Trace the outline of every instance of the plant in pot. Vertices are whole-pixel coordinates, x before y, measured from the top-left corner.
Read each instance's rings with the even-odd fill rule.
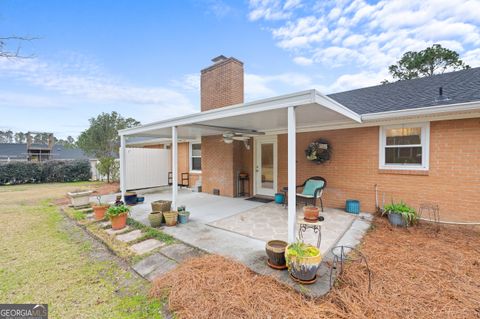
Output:
[[[387,215],[390,223],[395,226],[399,226],[406,227],[412,225],[416,223],[418,219],[418,215],[414,209],[402,201],[399,203],[393,203],[385,205],[382,215],[388,214]]]
[[[80,208],[84,207],[89,206],[90,200],[90,195],[94,192],[90,190],[74,190],[76,191],[68,192],[67,194],[71,201],[72,206],[75,208]]]
[[[312,245],[297,241],[287,246],[285,250],[285,257],[288,270],[293,279],[305,284],[316,282],[316,274],[322,259],[322,257],[319,249]]]
[[[98,220],[102,220],[105,218],[105,214],[110,205],[106,204],[102,204],[101,200],[101,196],[97,196],[97,198],[98,204],[94,203],[93,202],[92,206],[94,213],[95,218],[98,222]]]
[[[164,215],[166,225],[169,226],[176,226],[178,217],[178,212],[176,211],[170,211],[166,212],[163,212],[163,217]]]
[[[319,209],[318,207],[309,205],[310,206],[304,206],[303,208],[304,216],[304,220],[312,222],[314,222],[318,221],[319,215]]]
[[[129,207],[123,204],[119,205],[114,205],[109,207],[106,213],[106,216],[110,219],[112,228],[114,230],[118,230],[124,228],[126,225],[127,218],[129,213],[130,209]]]

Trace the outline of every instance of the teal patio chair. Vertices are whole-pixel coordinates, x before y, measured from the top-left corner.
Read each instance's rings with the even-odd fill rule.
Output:
[[[296,186],[297,190],[296,196],[297,202],[302,202],[306,205],[311,204],[309,205],[317,206],[317,199],[320,199],[321,209],[323,213],[323,204],[322,197],[324,188],[325,189],[327,182],[323,177],[318,176],[314,176],[309,178],[301,185]],[[302,188],[302,192],[298,193],[298,188]]]

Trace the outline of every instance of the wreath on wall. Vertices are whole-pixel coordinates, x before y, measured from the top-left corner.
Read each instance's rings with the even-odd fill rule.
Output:
[[[323,163],[329,160],[331,155],[331,147],[328,141],[327,141],[323,139],[319,139],[315,141],[311,143],[310,143],[305,151],[306,157],[309,161],[315,162],[319,164]]]

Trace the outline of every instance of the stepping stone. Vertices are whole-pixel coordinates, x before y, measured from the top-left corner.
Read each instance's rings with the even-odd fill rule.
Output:
[[[123,228],[118,230],[108,229],[105,231],[110,235],[115,235],[126,232],[127,231],[131,228],[127,225],[127,226]]]
[[[90,213],[86,215],[86,219],[89,220],[94,220],[95,219],[93,213]]]
[[[143,277],[151,281],[155,278],[171,270],[177,266],[177,263],[166,257],[158,253],[147,257],[139,262],[133,266],[133,269]]]
[[[111,226],[111,221],[102,221],[104,222],[100,222],[99,224],[101,228],[106,228],[110,226]]]
[[[94,210],[90,207],[85,207],[87,208],[83,207],[85,208],[75,208],[76,211],[84,213],[92,213],[93,211]]]
[[[139,255],[147,253],[157,248],[161,247],[165,245],[166,244],[156,239],[148,239],[146,240],[138,243],[131,246],[130,249],[134,252]]]
[[[169,258],[170,258],[180,263],[189,258],[199,257],[205,254],[201,251],[190,246],[185,245],[185,244],[180,243],[178,244],[173,244],[162,248],[160,252]]]
[[[135,240],[141,237],[142,235],[142,234],[141,230],[133,230],[133,231],[126,233],[121,234],[116,236],[116,239],[121,240],[119,241],[125,242],[127,243]]]

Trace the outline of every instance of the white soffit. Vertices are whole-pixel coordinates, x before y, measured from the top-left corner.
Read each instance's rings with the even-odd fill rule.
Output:
[[[233,128],[253,130],[261,132],[276,131],[287,129],[287,109],[290,105],[296,107],[297,128],[308,127],[330,123],[347,122],[352,124],[361,122],[361,117],[357,114],[340,104],[314,90],[310,90],[238,105],[231,106],[172,119],[148,124],[120,131],[119,135],[167,138],[171,136],[171,126],[178,126],[178,139],[197,139],[203,136],[222,134],[222,130],[206,127],[207,126],[217,126]],[[200,124],[205,126],[194,126]]]

